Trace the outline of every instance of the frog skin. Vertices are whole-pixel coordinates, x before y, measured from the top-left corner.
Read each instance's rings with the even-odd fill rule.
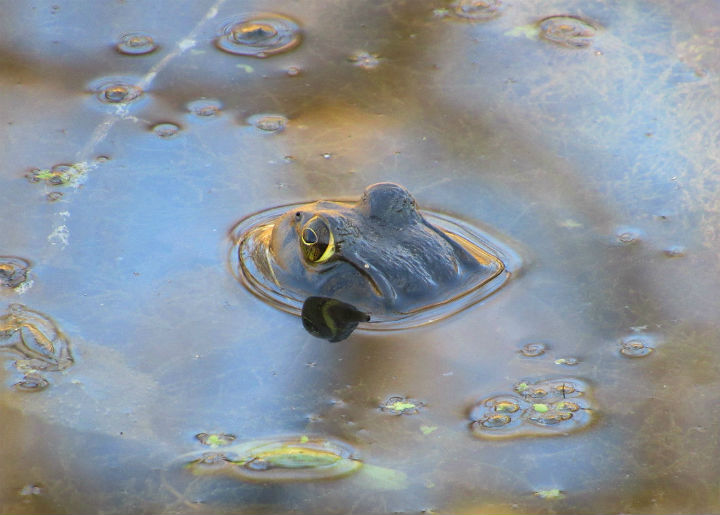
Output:
[[[497,266],[478,259],[462,245],[458,239],[428,223],[418,210],[414,199],[404,187],[393,183],[379,183],[367,187],[357,203],[319,201],[297,207],[281,216],[269,226],[261,239],[264,243],[255,248],[253,259],[258,268],[281,290],[289,290],[302,297],[317,296],[337,299],[369,314],[411,313],[446,301],[481,280],[483,276],[495,276]]]

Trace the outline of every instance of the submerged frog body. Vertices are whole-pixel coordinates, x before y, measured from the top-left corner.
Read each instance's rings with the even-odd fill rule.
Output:
[[[321,201],[296,206],[266,224],[253,228],[244,235],[238,249],[243,273],[253,287],[270,292],[269,296],[288,297],[301,301],[311,295],[337,299],[371,315],[372,320],[400,318],[443,304],[477,289],[503,272],[504,266],[501,259],[460,235],[434,226],[418,211],[415,200],[404,187],[391,183],[379,183],[368,187],[356,203]]]

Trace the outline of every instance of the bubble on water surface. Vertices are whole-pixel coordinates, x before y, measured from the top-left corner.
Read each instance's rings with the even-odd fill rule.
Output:
[[[686,250],[684,246],[678,245],[674,245],[664,249],[663,254],[667,257],[673,258],[684,257]]]
[[[578,358],[572,357],[561,357],[563,358],[558,358],[553,362],[558,365],[571,366],[577,365],[579,362]]]
[[[16,288],[27,280],[27,275],[30,269],[31,265],[29,261],[19,257],[11,256],[0,256],[0,287],[9,288]]]
[[[518,352],[522,355],[526,357],[536,357],[540,356],[544,354],[548,348],[546,344],[539,342],[532,342],[524,345]]]
[[[47,194],[46,197],[49,202],[54,202],[59,200],[63,197],[63,193],[58,191],[54,191]]]
[[[628,245],[632,245],[638,243],[642,236],[642,231],[636,228],[630,227],[620,227],[616,230],[615,237],[617,243],[624,246]]]
[[[591,23],[578,17],[570,16],[554,16],[543,19],[538,23],[539,33],[542,38],[559,45],[571,48],[584,48],[590,46],[593,38],[597,32],[597,28]]]
[[[350,55],[347,60],[354,64],[352,65],[365,69],[374,69],[380,64],[380,60],[377,54],[372,54],[366,51],[359,51]]]
[[[209,118],[218,116],[220,114],[222,107],[222,103],[216,100],[210,99],[197,99],[199,100],[192,101],[187,104],[188,111],[194,115],[203,118]]]
[[[37,373],[29,373],[24,376],[21,381],[14,384],[13,387],[16,391],[25,392],[39,392],[45,390],[49,385],[49,381]]]
[[[512,420],[510,416],[503,414],[490,414],[476,421],[485,428],[496,428],[503,427],[510,423]]]
[[[258,13],[241,15],[223,26],[220,34],[215,41],[216,46],[221,50],[232,54],[260,58],[264,58],[288,51],[298,46],[301,41],[301,33],[298,24],[289,17],[271,13]]]
[[[386,413],[397,415],[406,415],[417,414],[424,405],[424,403],[420,401],[400,396],[392,396],[379,405],[380,410]]]
[[[500,0],[458,0],[452,4],[454,12],[457,16],[474,21],[482,21],[491,19],[496,17],[500,14],[501,4]]]
[[[180,131],[180,127],[173,123],[167,122],[159,123],[154,125],[151,129],[157,136],[164,139],[168,139],[173,137],[177,135]]]
[[[645,357],[651,354],[654,349],[650,345],[646,338],[639,336],[631,336],[621,340],[619,351],[622,356],[628,358],[638,358]]]
[[[128,104],[135,101],[143,95],[143,91],[140,87],[125,79],[119,78],[117,79],[106,79],[98,82],[91,86],[91,90],[102,103],[107,104]]]
[[[157,46],[152,37],[143,33],[129,33],[121,36],[116,46],[116,50],[121,54],[134,56],[141,55],[145,55],[150,53],[157,49]]]
[[[357,458],[355,450],[345,443],[327,439],[301,436],[295,437],[245,442],[222,447],[224,452],[204,453],[186,465],[194,474],[224,474],[244,480],[265,482],[308,481],[323,479],[333,479],[346,476],[356,471],[362,466],[362,462]]]
[[[300,75],[301,71],[302,71],[300,67],[292,66],[288,68],[286,72],[288,76],[293,77]]]
[[[267,133],[275,133],[284,130],[288,122],[287,118],[278,114],[257,114],[247,118],[247,123],[254,126],[260,131]]]
[[[582,381],[575,378],[561,378],[535,381],[520,381],[513,386],[514,394],[501,394],[484,399],[471,408],[469,416],[471,420],[470,428],[474,435],[483,438],[505,438],[509,437],[562,435],[588,427],[592,421],[593,406],[588,394],[588,386]]]

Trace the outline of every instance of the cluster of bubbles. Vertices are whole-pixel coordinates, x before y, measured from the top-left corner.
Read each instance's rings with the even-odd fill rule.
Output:
[[[11,304],[6,314],[0,317],[0,349],[21,356],[14,363],[15,368],[24,375],[23,379],[14,385],[15,389],[19,391],[31,392],[43,390],[50,384],[43,376],[41,372],[61,371],[71,367],[74,361],[70,351],[70,343],[66,336],[48,316],[19,304]]]
[[[561,435],[587,428],[592,421],[593,405],[588,395],[588,386],[581,380],[575,378],[544,379],[535,382],[521,381],[512,386],[514,393],[501,394],[483,399],[471,408],[469,416],[471,420],[470,428],[475,436],[488,439],[527,436]]]
[[[43,169],[33,168],[25,177],[31,182],[38,182],[43,181],[49,185],[54,186],[64,186],[74,183],[87,173],[87,167],[80,163],[70,164],[61,163],[54,165],[48,169]]]

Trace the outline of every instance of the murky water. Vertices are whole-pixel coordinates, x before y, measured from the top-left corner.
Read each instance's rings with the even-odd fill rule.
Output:
[[[352,513],[381,512],[474,513],[720,513],[720,416],[720,298],[720,156],[720,10],[714,1],[546,2],[252,2],[216,2],[5,3],[0,24],[2,141],[0,267],[2,462],[0,493],[2,513]],[[449,319],[419,328],[381,333],[358,330],[345,342],[331,344],[305,333],[299,318],[258,300],[237,282],[226,262],[232,227],[243,217],[272,207],[320,198],[347,198],[378,181],[398,181],[412,192],[420,206],[502,234],[522,256],[522,270],[494,295]],[[212,452],[203,465],[252,469],[252,481],[238,473],[197,474],[187,465]],[[531,343],[544,345],[543,353],[522,352]],[[558,385],[543,398],[526,393]],[[225,36],[237,51],[226,51],[217,40]]]

